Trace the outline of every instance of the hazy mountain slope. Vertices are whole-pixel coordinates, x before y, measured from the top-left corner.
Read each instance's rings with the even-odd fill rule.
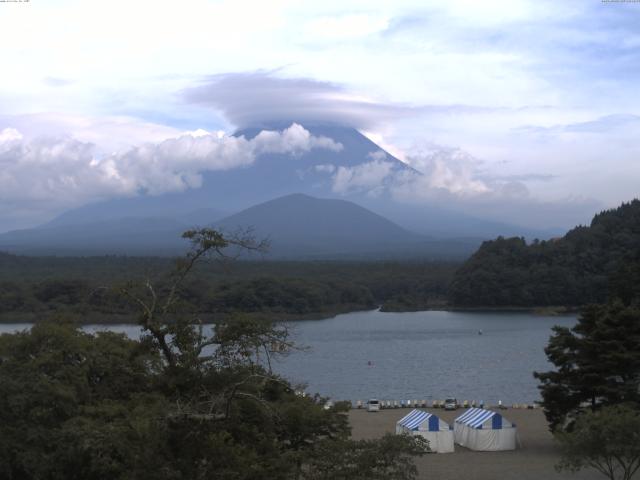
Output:
[[[129,218],[164,218],[186,223],[211,223],[226,216],[232,212],[208,204],[206,198],[191,198],[191,196],[184,196],[184,192],[155,196],[141,196],[137,197],[111,200],[87,205],[65,212],[43,226],[43,227],[87,224]]]
[[[430,258],[465,258],[480,244],[480,239],[435,240],[406,230],[385,218],[349,201],[334,199],[320,199],[301,194],[292,194],[253,206],[212,224],[230,234],[239,229],[252,228],[256,237],[271,239],[271,247],[266,258],[325,259],[384,259],[413,257]],[[187,245],[181,238],[181,233],[198,222],[180,222],[165,218],[139,218],[135,217],[71,225],[51,225],[35,229],[15,231],[0,235],[0,251],[37,255],[93,255],[116,254],[139,255],[174,255],[183,253]]]
[[[547,239],[561,235],[566,232],[555,229],[539,230],[475,217],[463,213],[426,204],[422,205],[398,205],[385,199],[367,198],[357,201],[362,205],[414,232],[442,239],[448,239],[454,237],[462,237],[479,238],[484,240],[501,236],[521,236],[531,239]]]
[[[139,255],[174,255],[183,251],[186,244],[180,237],[181,233],[189,227],[186,225],[168,218],[123,218],[119,219],[72,225],[55,225],[33,229],[13,231],[0,235],[0,250],[15,253],[34,255],[95,255],[116,254]]]
[[[312,135],[330,137],[344,146],[340,152],[323,149],[315,149],[300,155],[271,154],[259,156],[251,166],[224,171],[203,172],[201,188],[153,196],[142,195],[132,198],[109,200],[84,206],[66,212],[50,222],[47,226],[83,224],[129,217],[164,217],[180,222],[204,224],[218,220],[229,214],[275,198],[298,192],[322,198],[340,198],[353,201],[413,231],[440,238],[461,237],[475,237],[490,238],[500,235],[518,235],[548,237],[544,232],[532,232],[523,228],[485,220],[427,205],[411,206],[398,203],[383,186],[375,197],[366,192],[350,191],[336,191],[334,177],[339,168],[345,169],[382,159],[391,164],[393,170],[415,172],[412,168],[392,156],[355,129],[336,126],[306,126]],[[250,128],[235,133],[252,139],[262,128]],[[189,216],[193,211],[209,209],[208,215],[193,219]],[[273,129],[286,128],[287,124],[268,126]]]
[[[0,249],[20,253],[51,254],[173,254],[181,252],[183,243],[177,238],[184,229],[197,225],[211,225],[225,217],[224,225],[239,224],[251,226],[274,239],[273,256],[343,256],[366,255],[374,258],[382,254],[460,257],[471,253],[482,239],[513,235],[545,238],[549,235],[495,222],[487,221],[429,205],[412,206],[398,203],[383,184],[374,196],[369,191],[336,189],[335,176],[359,165],[384,160],[395,171],[419,174],[409,166],[390,155],[355,129],[336,126],[305,126],[313,135],[331,138],[342,145],[342,150],[313,149],[300,155],[269,154],[258,157],[252,165],[225,171],[203,172],[201,188],[153,196],[149,195],[103,201],[68,211],[41,227],[0,235]],[[269,203],[273,198],[285,197],[296,192],[323,198],[338,198],[337,203],[313,203],[310,198]],[[270,215],[255,214],[251,207],[265,202]],[[236,132],[248,138],[256,135],[263,129],[253,128]],[[250,209],[239,217],[228,215],[244,209]],[[356,215],[353,205],[344,200],[358,203],[360,210]],[[273,129],[288,127],[284,124],[269,126]],[[293,217],[301,228],[293,228]],[[430,241],[426,237],[432,238],[428,246],[418,244]],[[302,202],[309,211],[302,213]]]
[[[200,209],[207,208],[228,214],[277,197],[297,192],[326,197],[335,195],[325,173],[317,171],[318,165],[349,166],[372,160],[368,155],[381,149],[355,129],[338,127],[314,127],[309,129],[313,135],[329,137],[344,145],[341,152],[323,149],[315,149],[300,155],[268,154],[259,156],[252,165],[225,171],[211,171],[202,173],[203,180],[201,188],[153,196],[142,195],[131,198],[109,200],[84,206],[64,213],[52,221],[51,225],[68,225],[127,217],[165,217],[180,220],[183,215]],[[261,129],[250,129],[236,133],[251,138]],[[403,163],[389,156],[398,169],[410,169]]]
[[[256,237],[268,237],[271,241],[270,256],[275,258],[292,257],[324,258],[357,257],[374,258],[378,257],[435,256],[462,257],[470,253],[480,242],[476,240],[462,240],[447,242],[439,242],[406,230],[385,218],[349,201],[334,199],[320,199],[301,194],[293,194],[257,205],[217,222],[215,226],[228,232],[252,226]]]
[[[229,231],[239,227],[253,227],[256,235],[269,236],[275,249],[281,245],[297,245],[315,249],[319,251],[362,250],[374,247],[380,247],[423,241],[423,237],[406,231],[389,220],[351,202],[334,199],[319,199],[301,194],[292,194],[257,205],[217,222],[216,226]]]

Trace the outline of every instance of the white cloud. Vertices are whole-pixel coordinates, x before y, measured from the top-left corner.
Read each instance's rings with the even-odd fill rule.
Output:
[[[336,170],[336,166],[332,164],[319,164],[314,166],[314,170],[317,172],[324,173],[332,173]]]
[[[423,190],[443,190],[456,195],[473,195],[488,193],[491,189],[486,182],[479,179],[478,174],[479,161],[466,152],[459,149],[440,147],[433,145],[429,150],[417,152],[407,158],[407,163],[424,175],[413,177],[415,183],[413,194],[419,197]]]
[[[22,140],[23,136],[17,129],[11,128],[6,128],[0,132],[0,146],[4,145],[8,145],[9,143],[18,140]]]
[[[316,137],[300,126],[295,124],[280,132],[262,132],[249,141],[243,137],[222,136],[199,131],[155,143],[147,143],[110,155],[100,155],[95,145],[69,136],[25,138],[17,129],[7,128],[0,131],[0,202],[5,207],[0,209],[0,216],[17,205],[35,211],[52,211],[106,197],[135,195],[142,192],[156,194],[198,187],[201,183],[201,172],[238,168],[252,164],[259,155],[273,153],[296,155],[317,148],[339,151],[343,146],[326,137]]]
[[[436,195],[446,194],[461,197],[470,197],[484,194],[500,192],[502,188],[507,182],[489,182],[481,177],[479,167],[481,163],[466,152],[459,149],[443,147],[430,144],[428,148],[417,151],[407,158],[407,162],[413,169],[396,170],[391,162],[385,161],[386,155],[381,149],[367,155],[374,160],[351,167],[339,166],[332,177],[334,193],[349,194],[355,192],[370,192],[377,195],[382,189],[387,189],[397,200],[416,202],[432,199]],[[333,170],[316,167],[316,171],[333,173]],[[512,188],[504,191],[515,192],[513,185]]]
[[[264,130],[251,140],[255,146],[256,152],[261,153],[280,153],[282,154],[307,152],[313,148],[320,148],[338,152],[344,149],[342,145],[327,137],[321,136],[313,136],[310,132],[300,125],[294,123],[288,128],[281,132]]]
[[[382,150],[378,150],[373,152],[369,152],[367,156],[373,160],[382,161],[386,160],[387,158],[387,153]]]
[[[83,198],[89,192],[97,196],[113,190],[108,186],[110,176],[103,166],[94,163],[94,146],[68,137],[50,138],[42,138],[30,141],[25,139],[14,129],[4,129],[0,135],[0,199],[4,205],[20,202],[39,204],[46,208],[47,204],[65,204]]]
[[[470,25],[490,26],[491,27],[531,19],[534,13],[544,13],[544,9],[536,9],[535,3],[528,0],[509,0],[507,3],[502,0],[484,0],[481,2],[474,0],[452,0],[454,1],[442,2],[437,6],[447,15]]]
[[[0,129],[10,127],[19,131],[26,139],[31,140],[41,137],[56,137],[69,136],[81,142],[94,144],[99,154],[109,154],[128,149],[140,144],[150,142],[156,143],[171,137],[177,137],[183,133],[180,129],[128,116],[118,115],[90,116],[60,112],[16,115],[0,115]]]
[[[393,169],[393,163],[377,160],[363,163],[354,167],[349,167],[339,166],[333,178],[333,191],[340,194],[356,192],[367,192],[375,195],[378,192],[383,188],[385,179],[391,176]]]
[[[334,192],[340,195],[362,194],[375,197],[385,194],[392,200],[401,204],[418,206],[427,205],[462,211],[475,215],[521,224],[530,222],[529,226],[545,227],[562,225],[574,219],[582,221],[586,212],[594,209],[594,201],[587,199],[568,201],[566,197],[559,199],[559,205],[532,197],[526,182],[555,181],[555,177],[548,175],[493,175],[486,171],[484,162],[460,149],[441,146],[434,144],[425,144],[420,148],[413,149],[407,156],[407,162],[413,169],[395,169],[391,163],[380,159],[380,154],[377,159],[351,167],[339,167],[335,170],[320,168],[315,169],[330,175]],[[559,220],[553,221],[549,215],[554,204]],[[525,222],[522,212],[527,212]]]
[[[313,20],[308,23],[305,28],[307,34],[318,39],[335,40],[342,40],[362,37],[385,30],[389,24],[389,19],[383,16],[364,14],[349,14],[351,15],[331,16],[324,16]]]
[[[422,148],[413,150],[406,158],[413,170],[406,169],[398,170],[391,168],[388,162],[372,161],[348,168],[341,166],[331,178],[335,192],[341,195],[357,193],[378,197],[386,192],[393,200],[406,205],[438,207],[465,212],[471,215],[494,220],[544,229],[552,227],[567,227],[587,221],[601,205],[591,198],[563,195],[549,202],[531,195],[528,183],[551,183],[557,180],[553,175],[526,174],[520,175],[493,175],[485,169],[485,163],[460,149],[428,144]]]

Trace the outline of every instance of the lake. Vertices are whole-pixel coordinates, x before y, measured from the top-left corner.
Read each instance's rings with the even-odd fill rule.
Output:
[[[532,372],[551,369],[543,351],[554,325],[571,326],[576,322],[575,316],[548,317],[529,313],[485,312],[453,312],[435,311],[400,313],[385,313],[377,311],[346,313],[329,319],[287,323],[297,344],[309,347],[306,351],[295,352],[274,364],[274,369],[295,383],[308,383],[307,391],[336,399],[363,400],[373,397],[392,400],[443,399],[448,396],[494,404],[500,399],[505,403],[528,403],[540,398]],[[91,325],[84,328],[91,332],[107,328],[136,338],[140,332],[139,326],[117,325],[109,326]],[[28,324],[0,324],[0,333],[29,328]]]

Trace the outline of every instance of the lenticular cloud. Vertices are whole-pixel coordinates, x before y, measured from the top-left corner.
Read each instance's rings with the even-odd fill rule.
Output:
[[[305,125],[333,125],[348,126],[360,129],[368,129],[376,125],[400,118],[414,115],[422,109],[409,106],[392,104],[380,102],[352,94],[343,85],[304,78],[282,78],[275,76],[273,72],[257,71],[258,72],[226,73],[208,77],[199,85],[186,89],[182,93],[186,101],[218,110],[232,123],[239,127],[270,127],[293,121],[300,122]]]

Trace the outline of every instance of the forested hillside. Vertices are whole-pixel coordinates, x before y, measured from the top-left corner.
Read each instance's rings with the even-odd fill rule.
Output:
[[[241,261],[227,267],[215,262],[202,262],[193,274],[192,278],[181,286],[182,310],[201,314],[207,320],[234,313],[248,313],[272,319],[302,318],[324,316],[347,311],[370,309],[380,304],[386,310],[416,310],[444,303],[448,286],[459,264],[441,262],[285,262]],[[86,323],[133,321],[134,307],[117,292],[128,281],[157,280],[161,286],[166,280],[166,273],[172,269],[174,261],[168,258],[140,257],[25,257],[0,253],[0,322],[37,321],[60,315]]]
[[[449,291],[450,303],[459,306],[574,306],[605,302],[611,289],[618,295],[633,295],[634,286],[629,281],[640,266],[640,201],[636,199],[615,209],[596,214],[589,226],[579,226],[568,232],[564,237],[547,241],[535,241],[528,245],[523,238],[499,238],[493,241],[484,242],[480,248],[456,273]]]

